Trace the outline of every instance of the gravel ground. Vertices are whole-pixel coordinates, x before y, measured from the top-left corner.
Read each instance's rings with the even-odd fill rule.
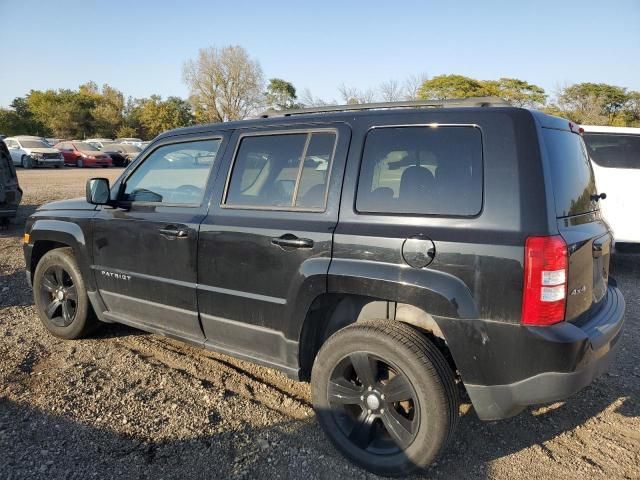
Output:
[[[107,325],[90,340],[62,341],[48,335],[38,320],[24,275],[21,241],[23,218],[46,201],[83,195],[85,178],[99,174],[115,178],[121,170],[86,170],[66,169],[19,171],[20,182],[25,192],[20,216],[8,231],[0,232],[0,479],[26,478],[142,478],[165,479],[206,478],[376,478],[345,461],[326,440],[314,420],[308,385],[295,382],[271,370],[123,326]],[[463,415],[454,441],[425,478],[640,478],[640,255],[617,256],[612,269],[627,299],[626,328],[616,363],[611,372],[566,402],[527,410],[513,419],[488,423],[480,422],[467,404],[462,407]]]

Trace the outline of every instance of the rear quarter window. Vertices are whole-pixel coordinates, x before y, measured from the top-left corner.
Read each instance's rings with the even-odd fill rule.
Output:
[[[592,198],[597,192],[593,171],[582,138],[577,134],[567,131],[547,128],[543,128],[543,137],[549,162],[550,175],[555,203],[557,217],[566,217],[590,212],[598,209],[598,205]]]
[[[609,168],[640,169],[640,135],[615,134],[605,133],[585,133],[583,138],[591,158],[597,165]]]
[[[482,137],[480,129],[472,126],[412,126],[374,128],[367,134],[363,154],[357,193],[356,210],[361,213],[403,214],[457,216],[475,216],[482,210],[483,173],[482,168]]]

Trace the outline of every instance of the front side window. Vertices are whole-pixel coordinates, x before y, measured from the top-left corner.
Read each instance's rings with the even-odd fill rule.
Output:
[[[591,158],[597,165],[610,168],[640,169],[640,135],[636,135],[605,133],[584,133],[583,138]]]
[[[228,186],[225,204],[232,206],[285,209],[324,209],[327,187],[336,141],[336,134],[332,131],[318,131],[314,132],[252,136],[247,136],[241,139]]]
[[[462,126],[418,126],[414,127],[394,127],[373,129],[367,135],[363,154],[357,193],[356,210],[362,213],[415,214],[431,215],[472,216],[478,214],[482,207],[482,138],[479,128]]]
[[[204,197],[205,189],[209,175],[221,142],[220,139],[178,143],[162,146],[152,152],[127,180],[125,188],[123,200],[134,202],[150,202],[177,205],[200,205]]]

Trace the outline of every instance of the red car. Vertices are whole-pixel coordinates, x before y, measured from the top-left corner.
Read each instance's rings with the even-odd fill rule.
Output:
[[[113,163],[111,157],[103,153],[93,146],[87,143],[79,141],[64,141],[54,146],[61,152],[64,158],[65,165],[73,165],[78,167],[99,166],[106,167],[111,167]]]

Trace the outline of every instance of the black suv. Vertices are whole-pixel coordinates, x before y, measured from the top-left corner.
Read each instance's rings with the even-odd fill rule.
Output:
[[[161,134],[111,185],[103,178],[89,180],[85,199],[54,202],[40,208],[26,223],[24,253],[37,307],[44,325],[56,336],[73,339],[87,334],[98,320],[126,324],[279,369],[296,379],[311,380],[316,417],[335,446],[354,462],[373,472],[394,476],[430,464],[451,437],[459,415],[459,392],[466,393],[481,420],[495,420],[515,415],[527,406],[565,398],[588,384],[608,367],[621,334],[625,302],[608,272],[613,237],[599,210],[599,196],[579,129],[567,120],[482,99],[456,102],[415,102],[335,107],[269,114],[255,120],[190,127]]]
[[[19,185],[15,168],[9,151],[4,141],[0,138],[0,227],[6,227],[10,219],[16,216],[18,207],[22,198],[22,191]]]

